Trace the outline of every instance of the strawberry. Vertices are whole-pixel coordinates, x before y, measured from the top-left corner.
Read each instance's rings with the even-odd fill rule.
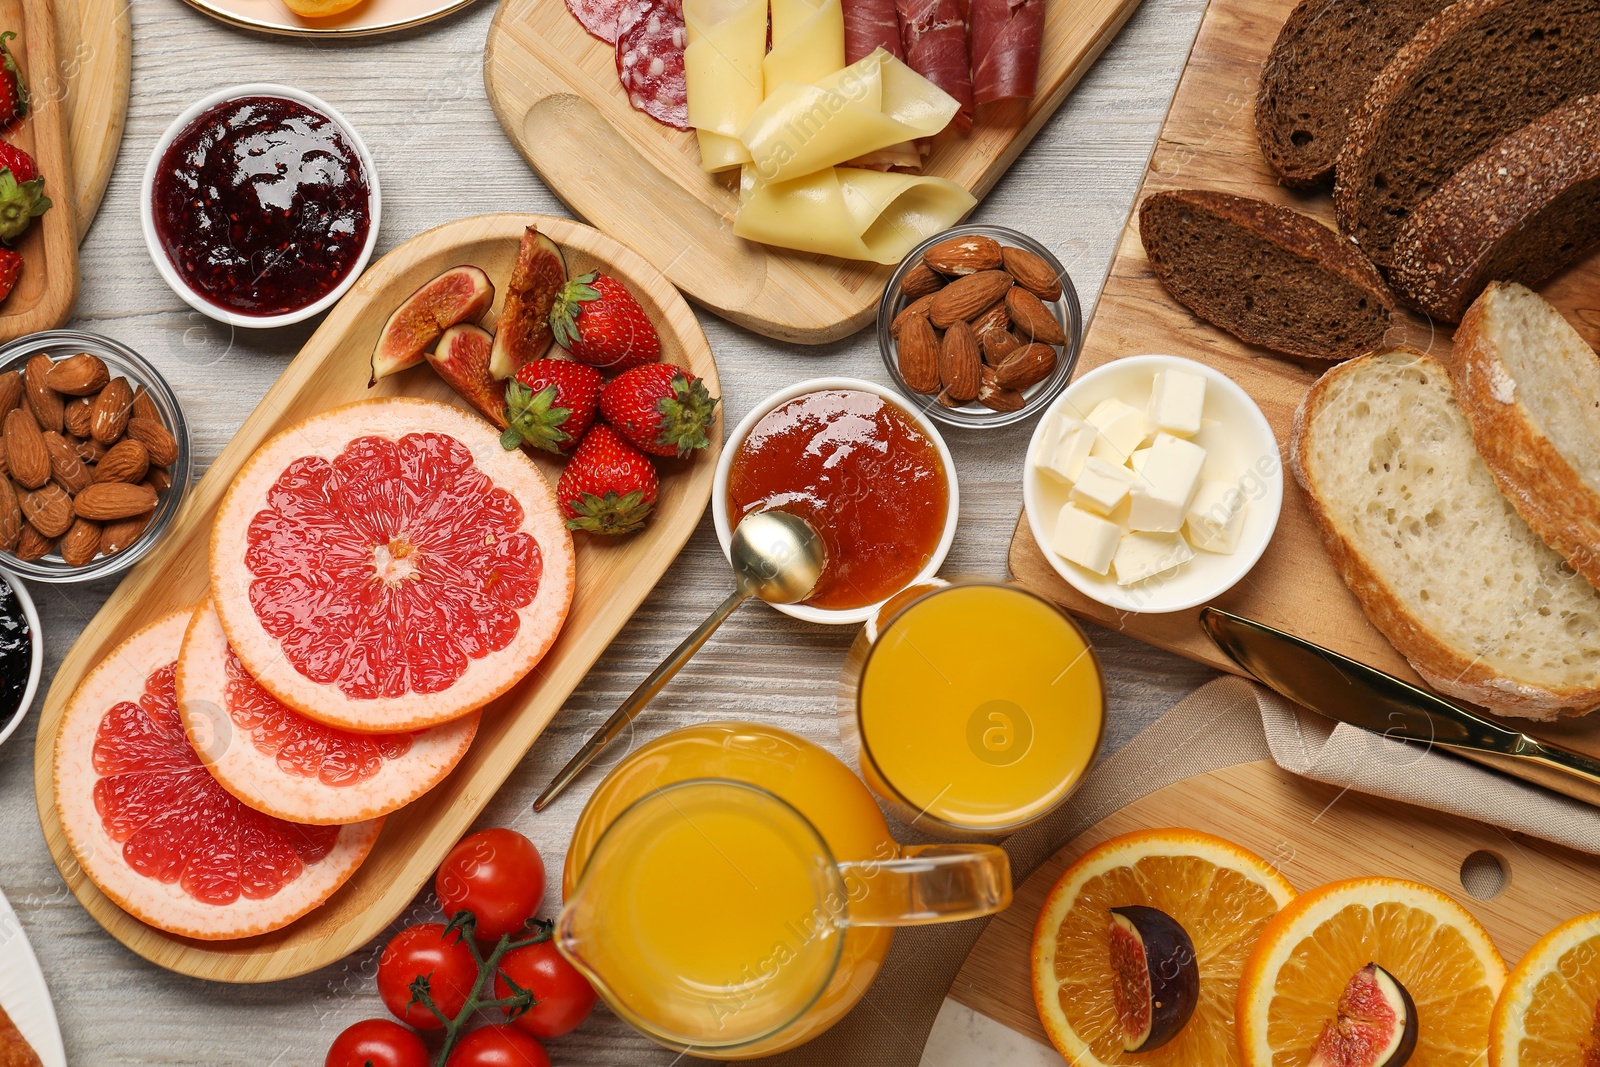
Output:
[[[658,496],[659,480],[651,460],[604,423],[596,423],[584,437],[558,480],[557,495],[569,528],[607,535],[622,535],[642,529]]]
[[[624,372],[606,386],[600,396],[600,408],[607,422],[635,447],[654,455],[683,457],[708,446],[707,432],[712,423],[718,398],[710,396],[702,380],[682,368],[667,363],[649,363]]]
[[[51,201],[43,195],[45,180],[39,176],[35,162],[28,153],[4,141],[0,141],[0,240],[9,243],[27,230],[33,220],[51,207]]]
[[[8,142],[0,140],[0,168],[9,169],[18,183],[26,183],[39,177],[37,166],[32,156],[25,151]]]
[[[660,359],[660,341],[656,329],[629,290],[614,277],[596,272],[590,272],[564,283],[550,312],[549,320],[556,342],[564,347],[578,360],[605,370],[620,371]]]
[[[604,379],[593,367],[566,359],[542,358],[526,364],[507,385],[506,402],[510,427],[502,436],[502,445],[509,450],[528,444],[557,454],[572,450],[595,420]]]
[[[29,97],[20,72],[6,43],[16,38],[15,32],[0,33],[0,130],[8,129],[28,113]]]
[[[20,254],[9,249],[0,249],[0,303],[8,297],[18,281],[23,265],[23,259]]]

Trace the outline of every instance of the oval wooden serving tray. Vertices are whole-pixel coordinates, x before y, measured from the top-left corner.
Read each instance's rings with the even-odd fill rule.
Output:
[[[123,133],[130,91],[132,40],[129,0],[55,0],[58,32],[57,39],[67,91],[68,139],[71,149],[75,194],[73,199],[78,238],[82,241],[99,209],[115,163]]]
[[[127,576],[64,659],[44,703],[35,754],[35,786],[43,834],[64,880],[92,916],[121,943],[156,964],[187,975],[228,982],[262,982],[292,977],[336,961],[373,938],[404,909],[561,707],[566,698],[668,568],[698,523],[707,504],[722,437],[720,409],[707,454],[665,464],[657,511],[645,533],[610,544],[578,534],[575,600],[562,635],[534,673],[487,710],[472,748],[450,776],[418,801],[390,816],[370,857],[352,879],[323,906],[280,932],[231,942],[200,942],[166,934],[135,920],[106,899],[80,871],[59,824],[52,787],[53,743],[64,706],[79,681],[118,643],[155,618],[201,599],[207,587],[207,546],[215,510],[236,472],[264,440],[300,419],[354,399],[397,393],[452,400],[455,396],[425,365],[367,387],[369,356],[387,315],[422,283],[456,264],[478,264],[500,286],[509,274],[522,232],[531,222],[564,248],[571,273],[602,267],[628,284],[662,332],[663,360],[685,365],[701,376],[714,396],[721,392],[711,350],[690,308],[668,282],[636,253],[593,229],[564,219],[531,215],[494,215],[452,222],[411,239],[376,263],[333,310],[190,495],[166,539]],[[557,464],[540,461],[553,481]]]

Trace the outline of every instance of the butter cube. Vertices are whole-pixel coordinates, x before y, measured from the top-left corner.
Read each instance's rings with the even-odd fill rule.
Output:
[[[1145,462],[1152,451],[1152,447],[1144,447],[1134,451],[1130,457],[1129,464],[1136,474],[1142,473]]]
[[[1101,515],[1108,514],[1126,498],[1136,478],[1125,466],[1110,463],[1103,459],[1091,456],[1086,462],[1069,495],[1069,502]]]
[[[1134,531],[1175,533],[1182,529],[1187,510],[1198,488],[1206,455],[1205,449],[1188,441],[1163,432],[1157,434],[1131,489],[1132,502],[1130,525]]]
[[[1195,558],[1195,552],[1179,534],[1144,533],[1135,531],[1122,536],[1114,554],[1113,563],[1118,585],[1127,586],[1171,571]]]
[[[1147,412],[1149,420],[1159,429],[1183,437],[1191,436],[1201,429],[1206,383],[1204,376],[1181,370],[1167,369],[1155,374],[1152,394]]]
[[[1095,407],[1086,421],[1100,432],[1091,454],[1118,464],[1126,464],[1132,453],[1142,444],[1151,431],[1145,413],[1117,398],[1109,398]]]
[[[1189,540],[1197,549],[1220,554],[1230,554],[1236,550],[1245,515],[1246,505],[1244,494],[1235,483],[1203,481],[1186,515],[1185,529]]]
[[[1038,465],[1040,469],[1061,480],[1071,483],[1077,480],[1098,436],[1098,431],[1081,420],[1063,413],[1055,415],[1056,435],[1047,434],[1042,441]]]
[[[1067,560],[1103,576],[1108,570],[1118,546],[1121,531],[1115,524],[1085,511],[1069,503],[1061,508],[1051,540],[1051,549]]]

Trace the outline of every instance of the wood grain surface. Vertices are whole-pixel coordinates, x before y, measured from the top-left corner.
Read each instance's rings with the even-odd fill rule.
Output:
[[[720,412],[706,453],[664,466],[660,498],[645,534],[615,542],[577,535],[577,583],[571,612],[559,640],[530,675],[487,709],[471,749],[448,778],[415,802],[389,817],[371,854],[353,877],[324,905],[293,925],[267,935],[224,942],[198,942],[160,932],[128,916],[102,895],[80,870],[57,819],[52,781],[57,723],[78,683],[118,644],[156,619],[205,598],[209,544],[215,511],[238,469],[270,437],[323,410],[351,401],[385,395],[422,396],[464,404],[426,365],[368,386],[369,357],[386,320],[403,300],[429,279],[461,263],[480,265],[499,286],[509,275],[525,225],[533,224],[562,247],[571,273],[602,269],[628,284],[661,334],[662,358],[700,374],[713,396],[722,392],[709,346],[687,305],[664,278],[636,254],[587,226],[548,216],[498,215],[462,220],[421,234],[383,257],[339,303],[187,499],[161,545],[129,573],[57,670],[42,707],[36,742],[35,781],[41,823],[62,877],[98,922],[133,951],[173,971],[224,982],[263,982],[292,977],[339,960],[386,926],[407,906],[660,577],[699,523],[707,504],[722,439]],[[537,463],[553,483],[560,465],[541,456]],[[504,286],[488,319],[497,314]]]
[[[502,0],[490,33],[484,68],[488,95],[505,130],[553,192],[581,216],[606,232],[625,237],[696,302],[740,325],[778,339],[819,344],[852,334],[872,320],[891,267],[777,249],[735,237],[730,226],[738,204],[736,177],[704,174],[694,132],[674,130],[632,109],[619,83],[614,50],[589,35],[563,5],[542,0]],[[972,130],[965,137],[948,130],[935,139],[923,172],[955,181],[982,199],[1022,151],[1137,7],[1139,0],[1059,0],[1048,5],[1036,96],[1031,102],[1010,101],[982,109]]]
[[[75,189],[72,203],[78,236],[81,242],[98,211],[118,155],[129,100],[132,58],[131,0],[55,0],[59,51],[56,85],[46,86],[53,100],[59,99],[64,86]]]
[[[1207,10],[1137,199],[1164,189],[1198,187],[1258,197],[1298,209],[1333,225],[1331,200],[1326,191],[1300,192],[1281,187],[1256,148],[1253,106],[1261,66],[1295,0],[1214,0]],[[1083,345],[1079,373],[1129,354],[1168,353],[1200,360],[1227,373],[1251,394],[1273,426],[1285,462],[1293,411],[1320,371],[1247,344],[1195,317],[1168,294],[1148,266],[1137,231],[1137,217],[1131,213]],[[1264,556],[1239,585],[1215,601],[1216,605],[1296,634],[1420,685],[1418,677],[1367,619],[1332,565],[1298,484],[1288,476],[1278,529]],[[1199,629],[1196,609],[1159,616],[1121,613],[1082,596],[1062,580],[1033,537],[1025,514],[1018,523],[1009,557],[1012,574],[1081,615],[1215,668],[1236,670]],[[1538,287],[1575,324],[1592,346],[1600,342],[1600,249]],[[1449,352],[1450,327],[1402,312],[1391,329],[1389,340],[1437,353]],[[1548,735],[1592,754],[1600,754],[1600,717],[1550,727]]]

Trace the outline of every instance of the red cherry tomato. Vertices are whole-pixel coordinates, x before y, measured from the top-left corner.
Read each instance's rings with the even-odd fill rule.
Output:
[[[390,941],[380,958],[377,975],[380,996],[388,1009],[398,1018],[420,1029],[440,1029],[444,1024],[425,1005],[409,1003],[412,999],[411,982],[421,975],[428,975],[430,996],[439,1010],[452,1019],[459,1013],[476,986],[478,978],[478,965],[469,948],[455,931],[447,933],[444,924],[432,923],[412,926],[403,930]]]
[[[529,1010],[512,1020],[512,1025],[538,1038],[553,1038],[569,1033],[585,1021],[596,1004],[597,994],[581,973],[548,941],[515,949],[502,957],[495,980],[495,998],[512,996],[512,990],[506,979],[532,992],[536,1003]]]
[[[542,1045],[534,1039],[510,1026],[492,1025],[473,1030],[465,1035],[451,1052],[446,1062],[446,1067],[550,1067],[551,1062]]]
[[[535,913],[544,894],[545,876],[544,864],[532,841],[510,829],[496,828],[469,835],[450,851],[437,872],[435,890],[447,917],[463,909],[472,911],[476,919],[476,935],[481,941],[495,942],[504,934],[516,934]]]
[[[429,1067],[429,1056],[425,1045],[415,1032],[387,1019],[369,1019],[354,1024],[339,1034],[329,1048],[324,1067]]]

